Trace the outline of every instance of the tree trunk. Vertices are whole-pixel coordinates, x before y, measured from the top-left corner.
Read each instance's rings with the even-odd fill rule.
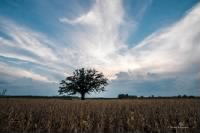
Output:
[[[85,93],[81,93],[81,100],[85,100]]]

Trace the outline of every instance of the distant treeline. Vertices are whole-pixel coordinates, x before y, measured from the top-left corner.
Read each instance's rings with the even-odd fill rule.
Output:
[[[30,95],[20,96],[10,96],[6,95],[4,96],[0,96],[0,98],[23,98],[38,99],[63,99],[70,100],[75,99],[79,99],[79,97],[73,96],[34,96]]]
[[[155,95],[144,97],[146,96],[139,96],[133,95],[123,94],[119,94],[118,97],[118,99],[172,99],[187,98],[200,98],[199,96],[189,96],[185,95],[171,96],[153,96]]]
[[[133,95],[123,94],[119,94],[117,98],[107,98],[101,97],[87,98],[85,99],[94,100],[104,100],[125,99],[177,99],[188,98],[186,99],[195,98],[200,98],[200,96],[189,96],[185,95],[171,96],[153,96],[155,95],[149,96],[139,96]],[[29,95],[21,96],[3,95],[5,96],[0,96],[0,98],[20,98],[37,99],[59,99],[72,100],[74,100],[72,99],[77,100],[81,98],[77,96],[35,96]]]

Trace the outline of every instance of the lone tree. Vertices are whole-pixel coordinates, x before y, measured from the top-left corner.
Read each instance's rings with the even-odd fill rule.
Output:
[[[69,95],[74,95],[78,93],[81,95],[81,100],[84,100],[85,98],[85,93],[90,94],[90,92],[98,92],[105,91],[104,86],[105,86],[109,83],[107,83],[108,79],[104,77],[103,73],[99,72],[94,69],[88,69],[80,68],[82,69],[78,69],[73,72],[73,76],[66,77],[66,79],[61,81],[60,85],[59,90],[58,89],[59,94],[67,93]]]

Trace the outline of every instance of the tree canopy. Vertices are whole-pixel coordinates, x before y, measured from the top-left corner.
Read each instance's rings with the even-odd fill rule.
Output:
[[[74,71],[72,76],[67,77],[63,80],[62,80],[60,84],[59,91],[58,89],[59,94],[67,93],[69,95],[74,95],[78,93],[81,95],[81,99],[83,100],[85,99],[85,95],[86,93],[89,94],[92,92],[98,92],[105,91],[105,86],[108,85],[108,79],[104,77],[103,73],[96,71],[98,70],[92,69],[88,69],[82,68]]]

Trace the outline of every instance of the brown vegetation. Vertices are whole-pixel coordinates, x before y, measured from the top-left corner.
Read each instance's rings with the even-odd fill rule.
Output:
[[[0,132],[50,132],[61,133],[66,132],[70,133],[74,132],[79,133],[109,133],[124,132],[122,133],[131,132],[164,132],[168,131],[173,127],[186,127],[182,132],[195,132],[199,131],[200,127],[200,107],[198,106],[200,101],[199,99],[170,99],[160,100],[162,99],[140,100],[85,100],[87,101],[71,100],[35,99],[0,99]]]

